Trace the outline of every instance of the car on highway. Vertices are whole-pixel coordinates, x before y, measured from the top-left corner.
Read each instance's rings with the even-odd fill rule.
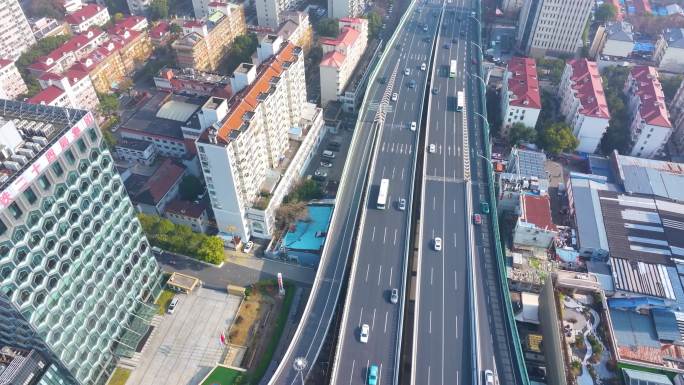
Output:
[[[400,211],[404,211],[406,208],[406,201],[404,198],[400,198],[397,203],[397,206]]]
[[[494,385],[494,375],[492,371],[490,370],[485,370],[484,373],[484,384],[487,385]]]
[[[438,89],[437,88],[433,88],[432,91],[432,93],[436,95],[438,93]]]
[[[327,179],[325,178],[327,177],[319,175],[315,175],[311,178],[314,180],[319,182],[323,182]]]
[[[410,130],[412,131],[416,131],[417,127],[417,123],[414,121],[412,121],[410,126]]]
[[[454,37],[452,40],[452,43],[456,44],[458,41],[458,39]]]
[[[477,64],[477,60],[474,58],[472,58],[471,61],[471,63],[475,65]]]
[[[481,202],[480,204],[480,208],[483,214],[489,214],[490,210],[489,209],[489,204],[486,202]]]
[[[436,147],[435,144],[430,144],[428,148],[429,152],[430,153],[434,153],[436,151]]]
[[[404,73],[405,76],[409,76],[410,74],[410,70],[409,68],[405,68]]]
[[[398,95],[397,93],[393,93],[391,97],[391,101],[396,102],[398,99]]]
[[[320,164],[323,167],[329,168],[333,166],[332,162],[326,161],[321,161]]]
[[[423,31],[426,32],[428,32],[428,26],[426,23],[423,27]]]
[[[442,240],[440,237],[436,237],[433,244],[434,246],[434,250],[439,251],[443,250],[442,249]]]
[[[361,327],[360,336],[359,338],[361,343],[367,343],[368,341],[369,335],[369,331],[370,329],[368,324],[363,324]]]
[[[398,299],[399,297],[398,293],[398,289],[394,288],[391,290],[390,297],[390,301],[393,305],[394,304],[398,303]]]
[[[367,384],[370,385],[377,385],[378,381],[378,374],[379,370],[377,365],[373,364],[374,365],[371,365],[368,371],[368,375]]]
[[[252,249],[254,245],[254,242],[252,241],[248,241],[243,248],[243,252],[245,253],[249,253]]]
[[[327,177],[327,172],[322,170],[316,170],[314,174],[315,176],[319,177],[323,177],[323,178]]]
[[[443,46],[444,49],[449,49],[450,47],[449,43],[445,43]]]
[[[421,71],[426,71],[426,63],[423,62],[420,67]]]
[[[409,81],[408,87],[412,89],[415,89],[416,85],[416,81],[412,79],[412,80]]]
[[[474,214],[473,215],[473,223],[477,225],[480,225],[482,222],[481,215],[476,213]]]
[[[333,159],[335,158],[335,154],[332,151],[328,150],[324,150],[321,156],[324,158]]]

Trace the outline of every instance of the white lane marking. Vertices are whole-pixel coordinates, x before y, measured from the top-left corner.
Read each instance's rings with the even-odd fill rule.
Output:
[[[433,196],[433,203],[432,208],[434,212],[436,208],[436,196]]]
[[[382,332],[386,333],[387,331],[388,316],[388,312],[386,312],[385,316],[384,331]]]
[[[378,279],[378,286],[380,286],[381,277],[382,271],[382,266],[381,264],[379,268]]]
[[[455,232],[454,234],[454,247],[458,246],[457,245],[457,237]]]
[[[374,241],[375,230],[375,226],[373,226],[372,231],[372,237],[371,241]]]
[[[394,167],[393,166],[392,173],[392,179],[394,179],[395,175],[396,168]]]
[[[431,384],[430,383],[430,380],[431,368],[432,367],[428,366],[427,382],[427,385]]]
[[[360,328],[362,323],[363,309],[363,307],[361,307],[360,311],[358,327]]]
[[[390,269],[389,280],[389,284],[391,288],[392,285],[392,280],[393,272],[393,268],[391,265]]]
[[[387,228],[387,227],[384,228],[383,243],[384,245],[386,242]],[[391,200],[390,201],[391,203]]]
[[[430,284],[432,287],[433,283],[433,274],[434,270],[432,266],[431,268],[430,273]]]
[[[454,274],[454,288],[456,292],[458,290],[457,279],[457,272],[455,269]]]
[[[456,331],[456,338],[458,339],[459,334],[458,333],[458,315],[456,315],[456,329],[455,327]]]
[[[454,200],[453,203],[454,203],[453,206],[453,213],[456,213],[456,200]]]
[[[385,174],[385,166],[383,166],[382,173],[381,172],[382,178],[384,178]]]
[[[432,330],[431,326],[432,322],[432,311],[429,311],[429,331],[428,329],[429,334],[431,334],[431,330]]]
[[[402,168],[401,173],[401,180],[405,179],[404,178],[404,174],[405,170],[406,169]]]
[[[380,384],[381,383],[382,373],[382,365],[384,364],[380,363],[380,366],[378,376],[378,382],[376,383]]]
[[[397,239],[397,229],[395,229],[394,232],[394,237],[393,244],[396,245]]]
[[[353,375],[355,364],[355,360],[353,360],[352,363],[352,365],[350,373],[350,379],[349,384],[351,385],[353,380]]]
[[[368,278],[369,274],[370,264],[368,264],[367,267],[367,269],[365,278],[365,282],[368,282]]]
[[[373,312],[372,321],[371,330],[374,330],[374,326],[376,313],[376,309],[374,307]]]

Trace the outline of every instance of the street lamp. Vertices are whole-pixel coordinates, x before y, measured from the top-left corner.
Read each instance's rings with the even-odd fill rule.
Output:
[[[293,363],[293,369],[299,373],[301,380],[302,385],[305,385],[305,379],[304,381],[303,371],[306,367],[308,363],[305,357],[296,357]]]
[[[488,88],[487,87],[486,83],[479,75],[471,73],[472,72],[466,72],[468,75],[474,77],[478,79],[482,82],[484,89]]]
[[[481,54],[481,56],[485,56],[484,55],[483,51],[480,45],[471,40],[470,43],[477,47],[479,50]]]
[[[481,23],[479,19],[475,17],[471,14],[470,16],[469,14],[469,18],[471,18],[477,22],[480,29],[481,29]]]

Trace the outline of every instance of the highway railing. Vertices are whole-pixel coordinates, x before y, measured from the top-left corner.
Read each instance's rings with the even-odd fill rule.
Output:
[[[514,366],[518,371],[522,385],[530,385],[515,319],[514,318],[510,293],[508,289],[507,272],[503,253],[501,247],[501,240],[500,236],[496,203],[496,195],[493,169],[491,165],[491,149],[489,123],[485,120],[483,125],[483,135],[485,155],[489,162],[487,167],[489,198],[491,210],[491,219],[494,242],[494,247],[500,279],[500,285],[505,304],[506,321],[507,321],[513,347],[511,354],[515,361]],[[477,6],[476,17],[478,21],[477,36],[477,44],[482,48],[482,30],[481,26],[482,14],[482,1],[476,1]],[[482,107],[482,113],[485,118],[487,116],[486,99],[486,91],[484,82],[478,82],[479,95]],[[482,64],[484,59],[482,49],[478,49],[478,64],[477,68],[478,76],[482,79],[483,77]]]

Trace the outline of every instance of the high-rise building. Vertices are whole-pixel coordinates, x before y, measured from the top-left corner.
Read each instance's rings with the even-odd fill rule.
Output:
[[[21,8],[18,0],[0,0],[0,59],[4,59],[16,61],[23,52],[27,51],[30,47],[36,43],[34,35],[22,9]]]
[[[234,72],[231,85],[236,95],[232,98],[225,117],[217,121],[200,134],[197,144],[200,161],[220,235],[229,243],[236,244],[251,237],[270,238],[275,230],[275,212],[286,195],[303,174],[324,133],[321,109],[306,102],[306,90],[304,82],[304,60],[302,50],[289,42],[284,44],[278,36],[271,36],[274,54],[268,59],[260,59],[261,64],[242,63]],[[260,55],[267,55],[266,41],[262,41]]]
[[[576,151],[591,153],[596,152],[603,136],[609,124],[610,114],[602,84],[602,80],[597,63],[582,59],[574,59],[567,62],[558,91],[558,95],[561,99],[560,113],[565,117],[579,143]]]
[[[357,17],[363,14],[367,2],[364,0],[328,0],[328,17],[331,18]]]
[[[17,68],[13,62],[8,60],[0,59],[0,98],[5,99],[14,99],[18,96],[27,92],[28,90],[26,85]]]
[[[669,110],[671,114],[671,120],[673,124],[673,133],[671,137],[670,144],[672,153],[677,155],[684,156],[684,82],[682,82],[679,87],[670,105]]]
[[[303,0],[256,0],[257,21],[259,26],[271,28],[274,32],[278,28],[283,20],[281,13],[285,11],[292,10],[299,6]]]
[[[147,11],[151,2],[151,0],[127,0],[127,3],[131,14],[136,15],[144,15]]]
[[[520,48],[526,55],[534,57],[543,57],[548,54],[552,55],[563,54],[575,54],[581,45],[582,35],[594,4],[594,0],[525,0],[519,16],[517,38]]]
[[[35,351],[52,363],[66,384],[100,385],[105,383],[113,370],[119,357],[132,357],[138,344],[149,328],[149,322],[158,309],[152,303],[160,291],[160,271],[110,154],[91,112],[4,100],[0,100],[0,263],[0,345]]]
[[[507,138],[511,126],[516,123],[521,123],[528,127],[535,128],[541,109],[541,102],[539,84],[535,60],[530,58],[514,57],[509,60],[504,76],[502,84],[501,101],[502,123],[502,135]]]
[[[629,99],[628,107],[632,116],[632,121],[630,126],[631,142],[629,155],[637,157],[651,158],[661,155],[672,134],[673,129],[665,101],[665,96],[659,78],[658,71],[652,66],[636,66],[631,69],[626,82],[624,91]]]

